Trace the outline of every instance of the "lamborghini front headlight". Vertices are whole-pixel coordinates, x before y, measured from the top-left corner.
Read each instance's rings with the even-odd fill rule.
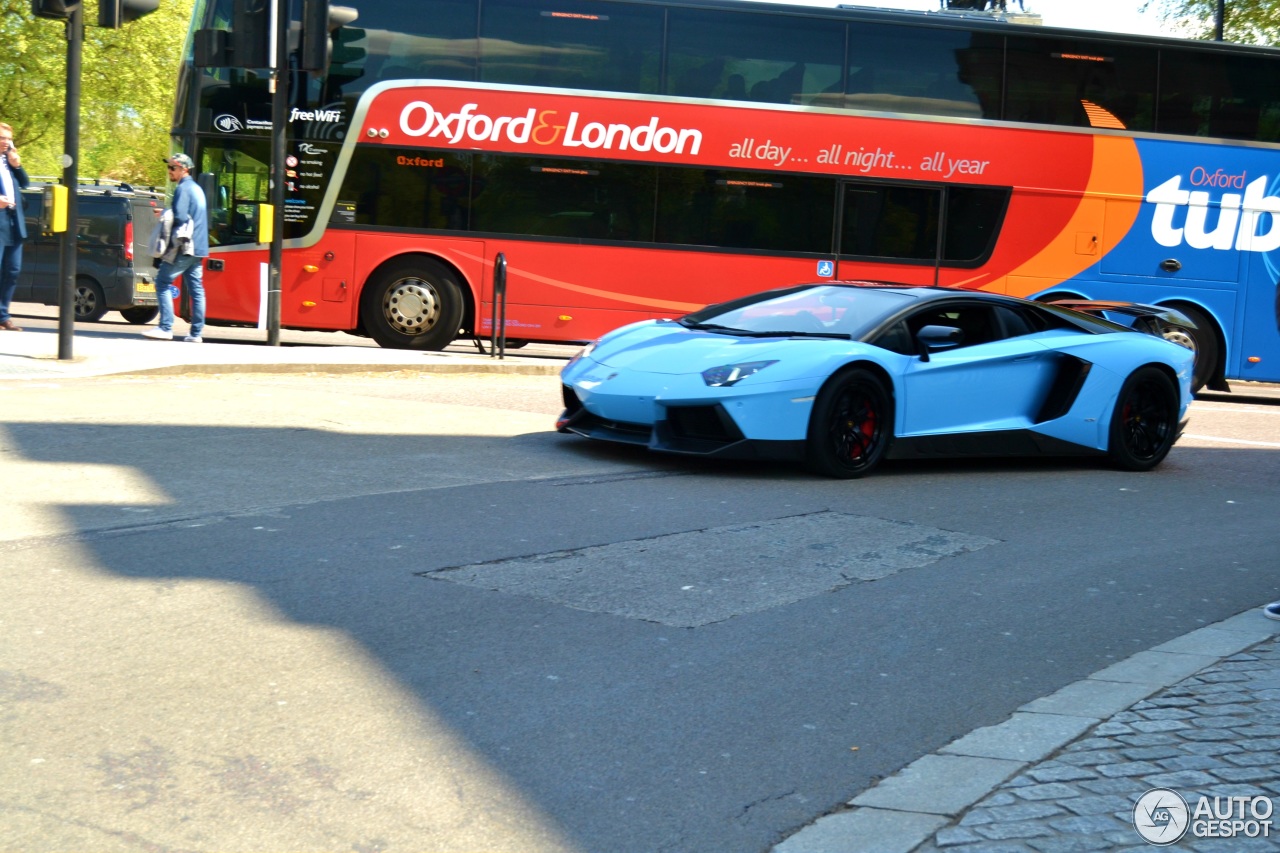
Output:
[[[712,387],[730,387],[772,365],[777,363],[777,360],[766,360],[718,366],[703,371],[701,375],[706,385]]]

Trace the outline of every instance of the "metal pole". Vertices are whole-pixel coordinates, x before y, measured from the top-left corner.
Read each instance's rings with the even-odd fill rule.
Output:
[[[288,80],[288,36],[290,16],[290,0],[277,0],[275,11],[275,41],[273,71],[271,179],[270,196],[274,220],[273,234],[270,248],[267,315],[268,345],[275,346],[280,345],[281,304],[286,156],[289,78]]]
[[[495,259],[493,275],[493,324],[491,330],[491,342],[490,357],[504,359],[506,338],[505,328],[506,314],[506,277],[507,265],[504,253],[499,253]]]
[[[83,38],[83,4],[76,6],[66,20],[66,90],[64,128],[63,183],[68,189],[67,211],[68,227],[61,237],[58,342],[58,360],[71,360],[73,356],[74,307],[76,272],[78,201],[78,164],[82,42]]]
[[[1224,35],[1225,9],[1225,0],[1218,0],[1216,8],[1215,19],[1215,41],[1223,41]]]

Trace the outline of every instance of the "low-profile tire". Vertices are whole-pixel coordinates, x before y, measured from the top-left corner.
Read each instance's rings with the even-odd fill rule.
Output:
[[[1192,393],[1196,393],[1212,380],[1218,371],[1222,352],[1222,348],[1215,330],[1216,324],[1206,313],[1190,306],[1178,305],[1172,307],[1185,315],[1196,326],[1195,330],[1189,332],[1180,328],[1171,328],[1162,335],[1167,339],[1184,346],[1189,346],[1186,339],[1190,338],[1190,347],[1195,353],[1192,383]]]
[[[159,313],[159,306],[134,306],[120,311],[123,318],[128,322],[135,325],[144,325],[152,321]]]
[[[362,293],[362,316],[364,330],[381,346],[389,348],[439,351],[457,339],[463,313],[462,289],[456,275],[445,266],[429,259],[417,259],[393,264],[371,279]]]
[[[1178,431],[1179,393],[1173,381],[1165,372],[1153,367],[1144,367],[1137,370],[1126,379],[1116,400],[1109,431],[1108,456],[1117,467],[1131,471],[1144,471],[1152,469],[1163,461],[1176,440]]]
[[[83,278],[77,278],[75,283],[74,300],[74,316],[76,322],[98,322],[108,311],[104,294],[99,284],[91,279]]]
[[[833,377],[819,394],[811,414],[806,446],[806,463],[811,470],[822,475],[847,479],[862,477],[871,472],[884,457],[893,434],[893,401],[881,379],[867,369],[853,368]]]

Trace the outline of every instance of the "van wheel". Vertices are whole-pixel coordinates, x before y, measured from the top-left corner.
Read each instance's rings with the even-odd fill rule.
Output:
[[[149,306],[143,305],[121,310],[120,312],[124,319],[132,324],[139,325],[144,325],[152,321],[158,315],[159,311],[158,306]]]
[[[96,322],[108,312],[103,291],[97,283],[89,279],[77,278],[74,296],[74,315],[76,321],[85,322]]]
[[[455,275],[444,265],[428,259],[418,259],[393,264],[371,280],[362,293],[361,312],[364,328],[381,347],[438,351],[452,343],[458,335],[463,314],[462,289]]]

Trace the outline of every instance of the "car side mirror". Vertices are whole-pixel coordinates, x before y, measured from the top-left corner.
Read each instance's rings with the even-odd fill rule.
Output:
[[[963,340],[963,331],[957,327],[937,325],[928,325],[921,328],[916,334],[916,339],[919,344],[922,361],[928,361],[931,352],[945,350],[959,346]]]

